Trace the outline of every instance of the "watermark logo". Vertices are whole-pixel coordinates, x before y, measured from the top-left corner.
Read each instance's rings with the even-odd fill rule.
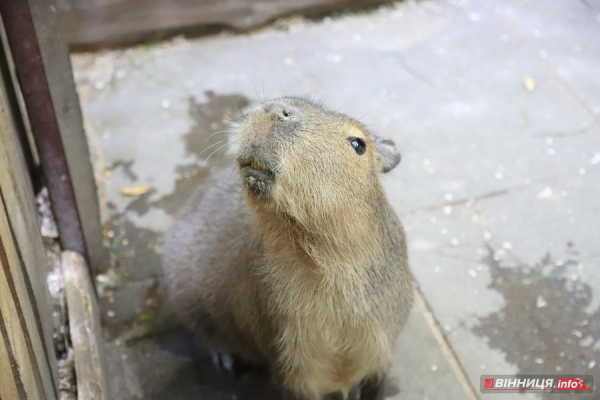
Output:
[[[593,377],[590,375],[494,375],[483,375],[480,379],[480,389],[482,393],[511,393],[527,391],[561,392],[568,391],[575,393],[589,393],[593,391]]]

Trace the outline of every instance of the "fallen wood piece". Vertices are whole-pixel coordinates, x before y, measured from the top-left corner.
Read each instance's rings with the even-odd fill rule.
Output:
[[[101,326],[99,310],[87,265],[83,257],[78,252],[66,251],[61,254],[65,284],[71,338],[74,355],[78,397],[79,400],[108,400],[108,395],[105,370],[105,363],[102,348],[103,338],[101,332]]]

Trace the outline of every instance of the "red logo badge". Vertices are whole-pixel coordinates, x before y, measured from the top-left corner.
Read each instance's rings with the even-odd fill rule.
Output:
[[[580,378],[557,378],[557,390],[591,390],[584,381]]]

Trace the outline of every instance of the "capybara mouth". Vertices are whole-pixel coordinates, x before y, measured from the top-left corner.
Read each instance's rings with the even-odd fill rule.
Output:
[[[251,193],[259,198],[267,196],[272,185],[275,179],[274,173],[257,160],[253,158],[247,161],[239,161],[239,166],[243,182]]]

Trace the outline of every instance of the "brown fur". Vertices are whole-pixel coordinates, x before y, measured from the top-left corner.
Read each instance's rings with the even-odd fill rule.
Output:
[[[334,391],[348,394],[352,387],[366,380],[384,376],[390,365],[395,341],[412,305],[412,290],[403,230],[381,187],[379,173],[391,170],[400,160],[392,141],[373,136],[363,125],[348,116],[325,110],[303,99],[285,98],[263,104],[245,116],[231,142],[231,151],[238,161],[239,177],[227,170],[216,175],[207,183],[207,189],[190,201],[179,220],[166,236],[164,250],[165,275],[174,310],[188,327],[200,335],[214,350],[237,354],[250,360],[267,364],[283,387],[299,398],[314,400]],[[348,137],[358,137],[366,142],[366,152],[360,156],[350,144]]]

